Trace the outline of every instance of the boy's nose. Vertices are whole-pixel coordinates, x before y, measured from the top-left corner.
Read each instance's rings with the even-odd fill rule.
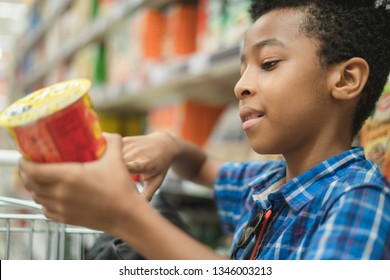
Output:
[[[254,85],[251,84],[245,75],[243,75],[240,79],[235,86],[234,91],[237,98],[238,99],[240,100],[246,97],[247,96],[255,94],[256,91]]]

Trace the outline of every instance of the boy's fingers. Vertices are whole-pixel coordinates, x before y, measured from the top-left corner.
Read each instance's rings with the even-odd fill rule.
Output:
[[[59,181],[64,180],[70,175],[68,171],[73,171],[80,170],[82,163],[77,163],[73,162],[67,163],[36,163],[23,158],[19,159],[19,166],[21,178],[24,183],[29,183],[34,182],[40,184],[47,184],[54,183]],[[107,156],[121,159],[122,157],[121,151],[122,145],[121,137],[117,135],[111,134],[105,134],[107,145],[106,152]]]
[[[149,201],[151,200],[155,192],[155,190],[147,188],[144,187],[141,193],[141,195],[147,199]]]
[[[104,131],[103,135],[106,141],[106,145],[107,143],[105,154],[107,154],[111,157],[116,157],[120,156],[121,159],[122,157],[122,149],[123,145],[122,138],[120,135],[111,133],[105,133]]]
[[[49,164],[39,163],[35,163],[25,159],[21,159],[19,162],[19,168],[23,179],[27,176],[38,182],[45,183],[49,183],[55,180],[60,177],[65,176],[64,169],[69,164],[65,163],[53,163]]]
[[[141,193],[146,199],[151,200],[154,194],[159,187],[162,182],[162,178],[160,176],[156,176],[152,178],[150,178],[144,182],[144,186]]]
[[[82,163],[75,162],[63,163],[35,163],[24,158],[19,159],[19,167],[21,174],[24,173],[23,178],[28,177],[41,183],[49,183],[63,177],[67,176],[67,172],[64,172],[65,170],[73,168],[78,164],[81,165]],[[107,143],[106,153],[111,157],[123,158],[121,153],[122,145],[121,137],[117,134],[113,134],[103,133]]]
[[[127,169],[130,173],[141,174],[147,171],[147,162],[145,161],[128,161],[130,162],[126,162]]]

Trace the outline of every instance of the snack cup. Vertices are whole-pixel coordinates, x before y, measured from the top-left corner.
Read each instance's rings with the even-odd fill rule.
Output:
[[[0,115],[0,125],[7,127],[13,136],[17,143],[20,151],[25,158],[37,162],[86,162],[95,160],[101,157],[105,150],[106,143],[103,137],[98,118],[91,105],[89,95],[89,91],[91,84],[89,80],[83,79],[77,79],[58,83],[34,92],[18,100],[5,109]]]

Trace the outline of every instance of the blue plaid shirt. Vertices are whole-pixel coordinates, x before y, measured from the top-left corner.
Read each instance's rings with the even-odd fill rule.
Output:
[[[216,204],[223,228],[228,233],[234,234],[232,249],[234,249],[246,225],[260,209],[272,209],[273,213],[255,259],[390,259],[390,184],[379,171],[376,165],[365,159],[363,148],[354,148],[325,161],[290,181],[285,183],[286,165],[285,160],[271,161],[250,161],[239,163],[230,162],[223,165],[216,180],[215,191]],[[237,259],[249,259],[255,247],[256,237],[252,237],[247,245],[237,251]]]

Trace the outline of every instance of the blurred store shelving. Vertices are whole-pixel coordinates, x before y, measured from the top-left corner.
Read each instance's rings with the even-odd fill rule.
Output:
[[[26,17],[31,1],[21,0],[1,0],[0,3],[0,112],[9,104],[11,96],[11,81],[13,78],[12,65],[15,54],[18,50],[16,47],[16,42],[22,35],[26,27]],[[14,187],[17,183],[17,179],[15,167],[9,166],[0,167],[0,195],[8,195],[12,193]],[[0,149],[15,149],[15,147],[11,137],[5,129],[0,127]]]
[[[250,149],[241,130],[233,88],[239,77],[239,57],[242,35],[250,23],[248,12],[249,0],[39,0],[13,0],[0,1],[0,111],[9,103],[39,88],[61,81],[74,78],[89,78],[94,85],[90,92],[94,106],[98,113],[103,130],[128,135],[144,134],[156,130],[165,130],[189,140],[223,158],[235,160],[258,158]],[[390,161],[390,121],[389,94],[385,91],[378,110],[373,115],[362,135],[368,152],[386,150]],[[165,182],[172,198],[180,197],[185,201],[207,202],[211,208],[212,193],[202,188],[195,190],[194,186],[171,177]],[[0,168],[0,192],[11,187],[21,192],[20,184],[13,172]],[[4,128],[0,128],[0,149],[15,149],[12,139]],[[385,156],[381,154],[382,158],[376,159],[380,164]],[[372,157],[378,158],[378,153],[372,153]]]
[[[26,15],[31,1],[15,0],[1,0],[0,3],[0,111],[7,105],[9,96],[10,80],[12,76],[11,70],[10,70],[15,53],[15,43],[22,35],[26,27]]]
[[[249,153],[249,146],[245,143],[240,126],[230,124],[227,132],[217,128],[226,127],[223,122],[230,121],[233,114],[238,114],[232,106],[235,102],[233,87],[239,76],[239,56],[241,35],[249,24],[247,12],[249,1],[221,0],[61,0],[32,0],[24,5],[23,24],[9,49],[6,74],[6,87],[1,107],[39,88],[61,81],[74,78],[89,78],[94,85],[90,92],[94,106],[98,113],[103,130],[128,135],[142,134],[156,130],[167,130],[191,141],[221,156],[232,156],[236,159],[244,159]],[[165,193],[182,211],[183,216],[193,224],[195,231],[203,234],[203,239],[212,246],[217,247],[218,228],[212,203],[212,192],[200,186],[194,186],[170,176],[164,182]],[[17,178],[7,171],[7,185],[13,185],[14,195],[26,195]],[[3,128],[0,132],[0,149],[16,147]],[[200,205],[210,219],[202,223],[196,221],[191,213],[197,211],[195,205]]]

